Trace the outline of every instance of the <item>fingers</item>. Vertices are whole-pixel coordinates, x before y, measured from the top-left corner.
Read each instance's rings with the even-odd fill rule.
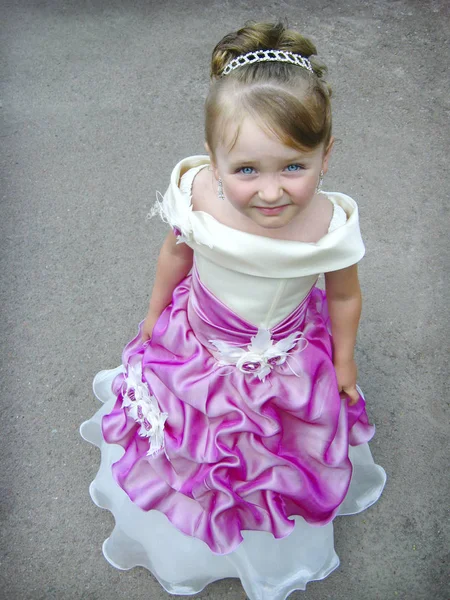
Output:
[[[360,396],[358,390],[353,385],[352,387],[346,388],[341,388],[340,393],[340,394],[342,398],[345,394],[347,396],[349,400],[348,404],[351,406],[355,404],[359,401]]]
[[[142,342],[146,342],[151,339],[153,331],[153,324],[146,321],[144,321],[141,332],[141,338]]]
[[[144,343],[148,342],[151,338],[151,333],[150,333],[144,329],[141,334],[141,339],[142,343]]]

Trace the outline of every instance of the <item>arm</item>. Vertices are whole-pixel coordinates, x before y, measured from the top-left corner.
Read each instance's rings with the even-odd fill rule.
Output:
[[[356,388],[357,370],[354,358],[354,350],[361,311],[362,300],[357,270],[357,264],[347,268],[325,274],[326,290],[330,317],[333,342],[333,362],[336,372],[339,391],[348,394],[351,404],[358,402],[359,394]]]
[[[148,313],[143,325],[142,338],[144,341],[150,338],[152,334],[154,325],[164,309],[171,302],[173,292],[178,283],[184,279],[192,267],[193,261],[193,252],[191,248],[184,243],[176,244],[176,236],[170,231],[161,249],[158,260],[155,281],[150,301]]]

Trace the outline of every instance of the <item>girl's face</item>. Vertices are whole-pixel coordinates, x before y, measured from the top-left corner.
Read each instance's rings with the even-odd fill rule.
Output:
[[[222,178],[225,197],[236,209],[259,225],[266,228],[280,228],[291,222],[314,198],[321,171],[326,172],[332,143],[325,152],[323,146],[304,152],[283,144],[278,138],[262,129],[252,118],[246,117],[241,125],[237,139],[231,150],[221,143],[216,149],[212,165],[216,178]]]

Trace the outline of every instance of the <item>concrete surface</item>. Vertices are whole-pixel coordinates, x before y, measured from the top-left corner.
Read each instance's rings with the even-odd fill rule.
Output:
[[[336,521],[336,546],[343,565],[327,581],[311,584],[305,593],[295,592],[289,600],[447,600],[448,495],[448,394],[446,389],[448,361],[448,186],[446,180],[448,141],[448,5],[444,0],[343,1],[319,0],[224,1],[18,0],[1,2],[3,52],[1,165],[2,171],[1,265],[2,425],[1,495],[1,597],[10,600],[160,600],[169,598],[147,571],[117,572],[102,559],[101,544],[112,527],[112,516],[92,505],[87,490],[98,465],[98,451],[80,439],[77,426],[98,408],[90,391],[94,372],[119,364],[122,346],[134,335],[138,321],[144,316],[158,249],[166,227],[144,219],[158,189],[164,191],[172,165],[183,156],[203,151],[202,102],[207,89],[209,52],[220,37],[248,19],[270,20],[284,17],[315,40],[329,68],[334,91],[334,131],[339,140],[325,187],[349,193],[359,200],[367,254],[360,267],[366,300],[358,350],[361,383],[368,398],[370,416],[379,427],[371,449],[388,473],[389,482],[380,502],[364,514]],[[237,580],[227,580],[207,586],[198,599],[245,600]]]

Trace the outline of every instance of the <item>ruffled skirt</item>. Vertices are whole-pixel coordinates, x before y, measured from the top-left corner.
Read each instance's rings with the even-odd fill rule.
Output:
[[[176,288],[172,303],[159,318],[150,343],[142,345],[139,334],[124,350],[122,367],[96,375],[93,391],[104,406],[80,428],[83,438],[101,448],[101,467],[89,490],[95,503],[113,513],[117,526],[102,548],[108,561],[121,570],[143,565],[153,573],[168,592],[181,595],[196,594],[210,582],[227,577],[239,577],[250,600],[284,600],[293,590],[304,589],[309,581],[325,578],[340,562],[334,550],[332,519],[338,514],[356,514],[377,501],[386,481],[384,470],[373,462],[367,443],[375,431],[368,421],[363,397],[352,407],[339,397],[332,362],[325,293],[315,288],[300,306],[281,323],[268,332],[259,330],[233,313],[203,287],[195,272]]]

